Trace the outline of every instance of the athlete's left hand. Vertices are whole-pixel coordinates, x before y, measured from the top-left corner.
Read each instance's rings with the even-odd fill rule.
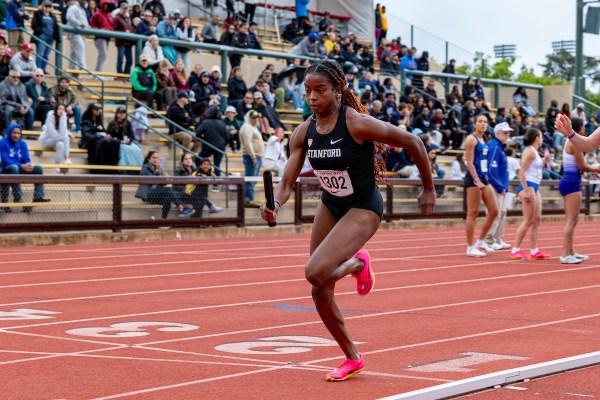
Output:
[[[434,207],[435,207],[436,195],[435,189],[423,189],[423,190],[418,197],[418,204],[421,211],[421,214],[425,215],[429,215],[433,213]]]

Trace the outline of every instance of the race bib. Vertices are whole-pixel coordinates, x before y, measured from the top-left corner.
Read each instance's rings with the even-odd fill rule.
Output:
[[[322,187],[331,194],[338,197],[344,197],[353,194],[353,189],[349,175],[347,171],[327,170],[314,170],[315,174],[321,183]]]
[[[488,164],[487,159],[482,159],[480,163],[481,171],[485,173],[486,172],[488,171]]]

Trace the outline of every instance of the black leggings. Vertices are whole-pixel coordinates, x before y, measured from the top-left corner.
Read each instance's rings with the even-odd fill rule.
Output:
[[[171,202],[179,208],[180,202],[179,198],[175,195],[171,189],[163,186],[158,186],[150,188],[148,195],[148,202],[154,204],[162,204],[162,217],[163,219],[167,218],[171,207]]]

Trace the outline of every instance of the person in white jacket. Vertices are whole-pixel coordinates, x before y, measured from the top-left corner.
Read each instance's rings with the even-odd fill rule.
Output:
[[[284,138],[285,134],[283,128],[279,127],[275,129],[274,134],[268,139],[263,159],[263,167],[272,171],[275,176],[282,176],[287,162],[287,158],[284,146]]]
[[[68,33],[67,37],[70,42],[70,57],[71,59],[69,67],[71,69],[87,68],[85,57],[85,43],[83,35],[71,33]],[[69,7],[66,14],[67,24],[72,27],[82,29],[88,29],[90,28],[85,9],[86,0],[79,0]]]
[[[149,36],[148,40],[146,43],[142,52],[142,55],[146,55],[148,58],[148,64],[151,69],[156,72],[159,67],[161,61],[165,59],[162,47],[159,44],[159,37],[154,34]]]
[[[69,158],[70,141],[74,140],[74,136],[68,129],[68,118],[64,105],[60,104],[55,107],[55,109],[48,112],[45,122],[43,126],[39,141],[44,147],[53,148],[55,151],[55,164],[72,164]]]

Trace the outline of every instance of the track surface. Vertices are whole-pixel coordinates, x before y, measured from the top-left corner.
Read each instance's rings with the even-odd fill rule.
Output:
[[[344,312],[350,332],[366,359],[365,371],[345,383],[326,383],[323,377],[344,359],[317,316],[303,272],[308,252],[308,237],[301,235],[272,237],[4,249],[0,258],[0,374],[4,399],[346,399],[375,399],[502,370],[597,351],[600,343],[600,253],[596,252],[600,233],[593,223],[583,223],[576,229],[576,251],[591,255],[590,261],[577,265],[560,265],[561,224],[545,224],[541,229],[540,248],[556,256],[546,261],[510,261],[506,250],[481,259],[466,258],[463,229],[440,229],[405,231],[381,231],[368,243],[378,283],[371,295],[361,298],[354,293],[354,279],[346,278],[337,285],[337,301]],[[527,383],[545,386],[564,378],[571,384],[599,379],[597,367]],[[525,391],[502,389],[515,397],[503,397],[499,390],[471,395],[483,399],[523,398]],[[598,386],[583,389],[587,395],[600,396]],[[504,239],[511,243],[516,227],[509,226]],[[570,398],[545,395],[537,399]]]

